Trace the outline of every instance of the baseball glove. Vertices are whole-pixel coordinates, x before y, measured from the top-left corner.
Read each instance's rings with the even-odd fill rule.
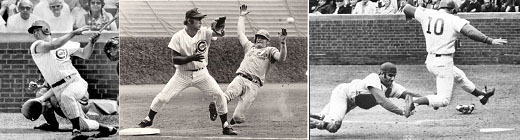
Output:
[[[41,102],[37,99],[29,99],[22,105],[21,112],[25,117],[26,118],[32,121],[34,121],[38,119],[42,113],[43,107]]]
[[[469,105],[458,105],[456,106],[456,110],[464,114],[471,114],[474,109],[475,109],[475,105],[473,104]]]
[[[216,19],[211,23],[211,27],[214,32],[218,35],[220,36],[224,36],[225,34],[225,30],[224,32],[225,27],[225,23],[226,17],[224,16],[222,16]]]
[[[118,61],[119,59],[119,37],[114,37],[110,39],[106,42],[106,43],[104,47],[104,51],[108,58],[112,61]]]

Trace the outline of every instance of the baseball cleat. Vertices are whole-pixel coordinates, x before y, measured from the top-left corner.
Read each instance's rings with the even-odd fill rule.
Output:
[[[149,121],[145,119],[141,121],[138,125],[139,127],[144,128],[152,125],[152,121]]]
[[[211,121],[215,121],[216,120],[218,115],[217,112],[215,102],[211,102],[209,106],[210,118]]]
[[[98,133],[93,135],[93,137],[97,138],[106,137],[110,137],[108,136],[113,135],[117,133],[117,129],[115,128],[110,129],[112,130],[106,131],[101,131]]]
[[[224,128],[223,129],[223,135],[238,135],[238,132],[233,130],[231,127],[226,127]]]
[[[412,115],[412,112],[415,108],[413,101],[413,97],[412,99],[411,95],[406,95],[405,100],[406,105],[405,106],[405,110],[404,114],[406,118],[407,118]]]
[[[34,129],[38,129],[48,131],[58,131],[59,129],[59,124],[57,125],[52,125],[48,123],[44,123],[38,126],[35,126]]]
[[[319,120],[323,120],[325,116],[320,114],[316,114],[310,113],[310,118],[313,118]]]
[[[81,131],[77,129],[73,129],[72,134],[72,136],[75,136],[73,137],[81,135]]]
[[[480,99],[480,102],[484,105],[487,103],[489,98],[494,95],[495,91],[495,88],[494,88],[489,92],[487,91],[487,87],[485,87],[485,91],[486,93],[482,99]]]

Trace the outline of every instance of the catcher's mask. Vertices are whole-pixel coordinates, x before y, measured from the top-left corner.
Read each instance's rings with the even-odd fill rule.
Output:
[[[104,51],[108,58],[112,61],[118,61],[119,59],[119,37],[114,37],[110,39],[106,42],[106,43],[104,47]]]
[[[42,113],[43,107],[42,103],[36,100],[28,100],[22,105],[21,112],[25,117],[26,118],[32,121],[34,121],[38,119]]]
[[[254,43],[258,42],[257,41],[257,37],[259,36],[263,36],[264,37],[269,41],[270,40],[270,36],[268,31],[266,30],[258,30],[256,34],[255,33],[255,38]]]

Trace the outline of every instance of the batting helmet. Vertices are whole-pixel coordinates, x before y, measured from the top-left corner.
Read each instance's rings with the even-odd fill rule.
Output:
[[[452,0],[441,0],[439,4],[439,8],[455,9],[458,8],[457,4]]]
[[[258,30],[256,34],[255,35],[255,44],[258,36],[262,36],[266,38],[268,40],[270,40],[270,36],[268,31],[266,30]]]
[[[21,112],[25,117],[26,118],[32,121],[33,121],[37,120],[42,113],[43,107],[41,102],[37,100],[33,99],[31,99],[27,101],[22,105]]]
[[[106,42],[106,43],[104,47],[104,51],[108,58],[112,61],[118,61],[119,59],[119,37],[114,37],[110,39]]]
[[[33,34],[34,29],[41,28],[43,33],[46,35],[51,35],[50,27],[48,23],[42,20],[37,20],[37,22],[36,20],[28,30],[29,33],[32,34]]]

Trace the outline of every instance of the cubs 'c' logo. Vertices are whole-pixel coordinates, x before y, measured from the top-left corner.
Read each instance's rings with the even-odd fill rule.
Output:
[[[66,49],[57,49],[55,54],[57,59],[59,60],[63,60],[67,58],[68,54],[68,53]]]
[[[207,47],[206,45],[207,45],[205,40],[201,40],[196,43],[197,47],[195,54],[196,53],[204,53],[206,51]]]

